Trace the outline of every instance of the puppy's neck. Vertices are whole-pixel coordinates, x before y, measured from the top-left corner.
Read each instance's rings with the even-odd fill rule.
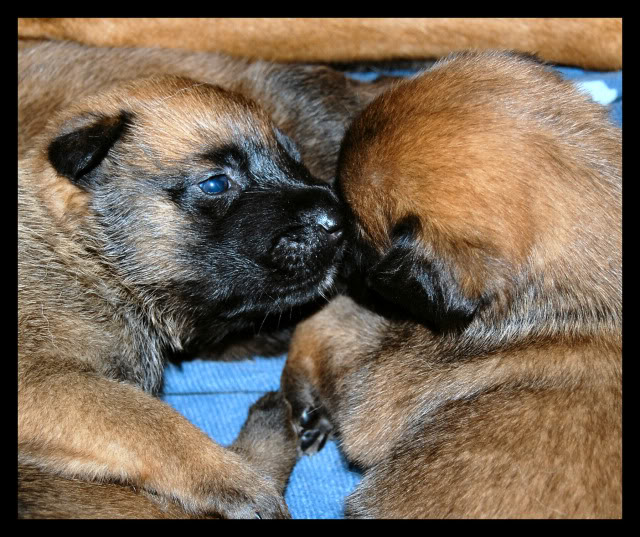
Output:
[[[566,342],[589,342],[620,347],[622,335],[622,291],[620,270],[601,271],[594,267],[591,275],[582,277],[578,274],[560,274],[549,271],[547,275],[534,278],[523,278],[508,297],[503,296],[481,311],[464,332],[464,342],[462,346],[481,348],[486,351],[542,344],[559,340]]]

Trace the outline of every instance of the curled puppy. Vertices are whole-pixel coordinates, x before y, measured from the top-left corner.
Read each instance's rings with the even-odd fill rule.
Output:
[[[349,237],[355,281],[366,281],[367,288],[336,299],[296,329],[281,386],[292,406],[302,451],[314,452],[329,434],[336,434],[348,459],[364,469],[364,479],[346,503],[347,516],[385,518],[462,517],[621,517],[621,293],[621,132],[609,123],[607,112],[554,73],[530,58],[498,52],[453,55],[419,77],[403,82],[373,101],[349,128],[339,158],[338,185],[355,221]]]
[[[92,482],[116,483],[140,489],[194,516],[266,518],[288,516],[280,485],[249,461],[255,457],[223,448],[153,395],[159,388],[166,356],[201,342],[213,344],[229,333],[261,321],[267,315],[308,303],[332,286],[342,246],[343,211],[331,187],[308,172],[293,141],[276,127],[262,108],[243,95],[181,77],[157,76],[119,84],[80,99],[56,113],[18,163],[18,446],[20,463],[49,474]],[[128,513],[142,517],[147,515],[144,501]],[[32,505],[28,496],[20,495],[19,506]]]

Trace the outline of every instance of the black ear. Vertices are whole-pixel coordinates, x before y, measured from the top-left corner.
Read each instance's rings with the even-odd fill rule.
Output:
[[[91,117],[89,121],[84,120],[83,125],[65,134],[60,135],[51,142],[48,149],[48,159],[58,173],[68,178],[77,184],[84,184],[83,178],[101,162],[118,139],[123,135],[130,123],[130,114],[123,112],[115,117]]]
[[[368,285],[387,300],[399,305],[421,321],[440,331],[465,327],[471,320],[476,310],[480,304],[480,300],[465,295],[457,281],[450,267],[440,260],[434,259],[425,259],[418,245],[416,232],[418,224],[417,217],[407,217],[395,226],[392,235],[392,244],[387,253],[372,266],[367,276]]]

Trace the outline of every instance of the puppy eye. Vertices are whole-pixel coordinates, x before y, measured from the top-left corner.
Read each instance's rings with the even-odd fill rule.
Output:
[[[228,189],[230,185],[229,180],[226,175],[221,174],[212,176],[205,180],[199,183],[198,185],[203,192],[207,194],[219,194],[224,192]]]

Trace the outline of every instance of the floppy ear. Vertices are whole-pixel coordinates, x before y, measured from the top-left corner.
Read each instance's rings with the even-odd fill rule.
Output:
[[[406,217],[393,228],[391,249],[370,269],[367,278],[370,287],[388,300],[401,306],[415,317],[440,331],[464,327],[470,322],[480,303],[480,299],[467,296],[457,281],[452,270],[441,259],[425,259],[418,246],[416,230],[418,225],[417,217]]]
[[[86,179],[87,174],[100,164],[114,144],[123,135],[130,123],[130,114],[123,112],[116,117],[94,116],[74,119],[74,123],[81,123],[72,130],[55,138],[48,147],[48,156],[49,160],[57,172],[80,186],[85,186],[89,183]]]

